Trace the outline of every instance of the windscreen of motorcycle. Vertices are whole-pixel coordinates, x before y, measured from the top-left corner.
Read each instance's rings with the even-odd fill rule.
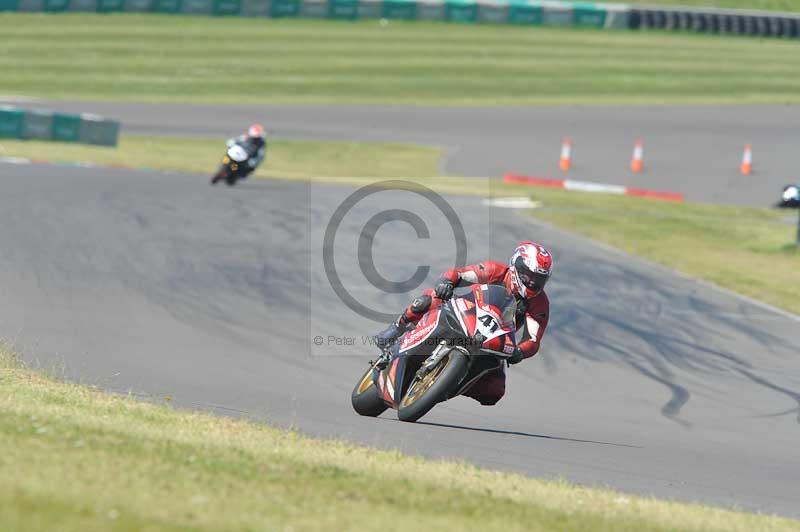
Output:
[[[474,285],[470,294],[456,301],[456,308],[460,314],[459,318],[470,336],[474,336],[476,332],[488,339],[495,338],[507,334],[513,335],[515,331],[516,300],[504,287],[496,285]]]
[[[248,155],[246,150],[242,146],[235,144],[228,149],[227,154],[232,160],[238,163],[244,162],[248,159]]]

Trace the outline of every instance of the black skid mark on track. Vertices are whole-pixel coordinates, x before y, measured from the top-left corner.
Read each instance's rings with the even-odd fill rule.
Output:
[[[725,350],[707,346],[731,344],[731,334],[744,336],[771,354],[791,352],[793,344],[787,339],[774,335],[758,325],[759,309],[743,304],[733,309],[723,309],[690,293],[682,295],[671,290],[668,284],[653,283],[652,278],[619,264],[595,259],[591,260],[573,260],[565,263],[560,272],[572,281],[568,294],[561,295],[562,288],[555,283],[549,292],[553,307],[547,342],[555,345],[559,350],[596,363],[612,362],[630,368],[644,377],[668,388],[672,396],[661,408],[662,415],[686,427],[690,424],[678,416],[691,397],[689,386],[679,383],[678,371],[692,376],[741,374],[754,383],[783,393],[800,402],[800,395],[756,376],[748,358]],[[560,360],[555,356],[547,357],[549,373],[556,373]],[[570,301],[566,307],[558,308],[559,300]],[[709,337],[720,342],[709,342]]]
[[[762,377],[760,377],[749,371],[745,370],[740,370],[738,372],[753,382],[787,396],[794,400],[798,404],[797,408],[793,408],[767,417],[773,417],[795,413],[797,414],[796,419],[797,423],[800,424],[800,393],[788,389],[775,384]]]
[[[671,397],[661,408],[661,414],[665,417],[685,427],[690,427],[691,423],[679,417],[682,408],[688,403],[690,396],[688,389],[676,383],[672,374],[661,364],[656,364],[658,368],[654,371],[646,368],[643,364],[636,361],[634,356],[622,349],[612,344],[599,341],[595,344],[611,352],[616,352],[619,358],[626,365],[646,377],[666,387],[671,392]]]
[[[660,383],[669,389],[673,396],[662,406],[661,411],[662,415],[686,427],[690,427],[691,423],[678,417],[683,406],[689,402],[690,394],[688,390],[667,378],[656,375],[655,373],[634,362],[630,361],[629,365],[634,368],[642,374],[655,381]]]

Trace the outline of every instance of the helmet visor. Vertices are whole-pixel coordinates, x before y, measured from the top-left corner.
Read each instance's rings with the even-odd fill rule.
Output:
[[[541,292],[544,288],[549,278],[549,274],[532,271],[525,263],[522,257],[517,257],[514,263],[515,268],[520,281],[526,288],[531,290],[535,293]]]

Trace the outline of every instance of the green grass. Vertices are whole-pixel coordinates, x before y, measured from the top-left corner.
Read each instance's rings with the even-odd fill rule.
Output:
[[[0,57],[0,93],[63,99],[183,102],[303,102],[465,105],[585,103],[800,102],[800,41],[743,38],[667,33],[587,30],[393,21],[384,28],[375,21],[351,22],[192,17],[164,15],[32,14],[0,14],[3,53]]]
[[[800,315],[800,248],[795,248],[796,213],[774,209],[708,205],[688,202],[677,204],[620,196],[577,194],[559,191],[535,191],[530,194],[544,203],[546,208],[532,213],[535,217],[693,276]]]
[[[503,531],[546,530],[650,531],[671,530],[769,531],[800,530],[800,521],[655,500],[479,469],[465,464],[431,461],[329,441],[320,441],[257,424],[182,411],[53,380],[19,366],[4,347],[0,347],[0,502],[0,530],[50,531],[235,530],[407,530],[411,529]]]
[[[611,245],[647,259],[787,310],[800,314],[800,251],[793,245],[796,228],[791,213],[774,209],[721,206],[693,203],[669,203],[631,197],[563,191],[503,184],[497,180],[467,179],[455,176],[439,176],[438,164],[442,153],[440,149],[404,144],[275,141],[271,143],[266,162],[257,172],[257,176],[320,181],[363,186],[377,179],[403,178],[424,184],[444,193],[487,195],[529,195],[543,203],[543,207],[530,212],[536,218]],[[209,174],[216,167],[223,150],[222,140],[169,137],[139,137],[123,136],[119,149],[42,142],[0,141],[0,155],[150,167]]]
[[[414,178],[440,175],[439,163],[442,153],[441,149],[398,143],[374,143],[291,141],[269,141],[266,163],[254,175],[263,177],[274,175],[291,178],[358,176],[405,177],[412,171]],[[36,141],[21,141],[0,139],[0,156],[12,156],[53,161],[77,161],[108,165],[118,165],[211,174],[218,168],[225,151],[224,139],[123,136],[117,149],[76,144]]]

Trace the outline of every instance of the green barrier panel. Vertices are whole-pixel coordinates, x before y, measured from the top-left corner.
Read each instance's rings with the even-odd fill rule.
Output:
[[[125,0],[124,7],[125,12],[149,12],[153,10],[155,0]]]
[[[564,26],[571,26],[573,23],[573,10],[571,4],[560,2],[543,2],[543,23],[547,25]]]
[[[68,11],[73,12],[97,12],[98,7],[97,0],[69,0]]]
[[[509,23],[516,24],[520,24],[539,25],[543,23],[543,9],[542,4],[520,1],[510,3],[508,18]]]
[[[508,23],[509,15],[509,3],[493,2],[482,2],[478,4],[478,13],[477,17],[479,21],[483,23],[502,24]]]
[[[44,5],[44,0],[19,0],[18,6],[18,10],[22,12],[41,12],[45,9]]]
[[[446,16],[446,12],[445,3],[439,0],[419,0],[417,3],[417,9],[416,11],[418,19],[423,20],[445,20]]]
[[[98,0],[97,9],[98,12],[102,13],[119,12],[124,10],[125,6],[125,0]]]
[[[396,19],[413,20],[417,18],[417,3],[413,0],[383,0],[382,17],[389,19]]]
[[[22,137],[26,139],[52,140],[53,124],[53,113],[49,111],[36,110],[25,111],[25,117]]]
[[[603,28],[605,24],[606,14],[606,10],[598,7],[592,4],[574,4],[574,24],[580,26]]]
[[[300,11],[300,16],[310,18],[327,18],[328,14],[328,0],[301,0]]]
[[[0,138],[22,138],[24,123],[24,111],[15,108],[5,107],[0,107]]]
[[[265,17],[270,16],[271,8],[271,4],[270,0],[242,0],[240,14],[242,16]]]
[[[69,6],[70,0],[44,0],[44,10],[47,12],[62,12],[66,10]]]
[[[343,20],[353,20],[357,19],[359,14],[358,10],[359,4],[359,0],[329,0],[328,5],[328,18]]]
[[[5,11],[17,11],[19,7],[19,3],[18,0],[0,0],[0,12]]]
[[[182,0],[155,0],[152,6],[153,11],[160,13],[165,13],[172,14],[180,12],[181,8]]]
[[[68,142],[77,142],[79,138],[80,125],[81,121],[80,117],[76,115],[71,115],[56,113],[53,116],[53,123],[52,136],[53,140]]]
[[[270,13],[273,18],[292,17],[297,17],[300,12],[300,0],[272,0]]]
[[[360,19],[378,19],[383,17],[382,13],[383,11],[383,0],[358,0],[357,17]]]
[[[181,12],[187,14],[203,14],[208,15],[212,14],[217,16],[238,15],[241,10],[241,5],[240,0],[181,0]]]
[[[471,23],[477,21],[478,8],[477,4],[468,0],[448,0],[446,3],[446,19],[453,22],[462,22]]]
[[[188,14],[210,15],[212,12],[214,0],[182,0],[181,5],[181,13]]]
[[[119,127],[119,123],[111,120],[105,120],[98,116],[85,114],[81,116],[79,131],[79,141],[82,143],[107,146],[116,146],[118,141]]]
[[[215,0],[213,6],[213,14],[219,16],[239,15],[241,9],[241,0]]]

